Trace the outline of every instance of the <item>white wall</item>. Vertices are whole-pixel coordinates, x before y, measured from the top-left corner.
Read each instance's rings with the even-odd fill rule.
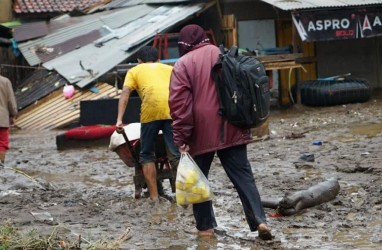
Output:
[[[247,48],[251,50],[259,49],[264,48],[272,48],[276,47],[276,42],[275,27],[274,20],[247,20],[245,21],[238,21],[238,44],[240,48]]]

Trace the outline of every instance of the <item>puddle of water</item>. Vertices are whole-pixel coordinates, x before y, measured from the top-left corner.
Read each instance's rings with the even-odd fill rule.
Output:
[[[342,135],[330,138],[329,141],[338,141],[346,143],[349,143],[358,141],[358,140],[355,135],[349,134],[342,134]]]
[[[292,247],[294,243],[299,243],[299,247],[305,244],[308,249],[366,249],[379,249],[380,243],[372,241],[370,232],[366,231],[368,229],[362,230],[354,228],[347,230],[336,230],[332,233],[327,231],[307,228],[290,228],[286,227],[281,230],[287,237],[280,240],[286,245],[290,245]],[[309,235],[314,235],[315,242]]]
[[[363,230],[352,228],[353,229],[341,231],[337,230],[333,236],[333,237],[332,241],[337,242],[339,242],[344,245],[348,245],[353,247],[353,249],[378,249],[377,243],[373,243],[370,238],[371,236],[369,231],[365,231],[368,229]]]
[[[23,170],[21,171],[33,178],[43,179],[45,183],[74,183],[76,182],[94,186],[96,185],[100,185],[108,187],[117,187],[124,188],[127,186],[132,184],[132,182],[128,180],[120,180],[122,179],[116,180],[115,178],[107,176],[98,176],[94,177],[83,175],[67,175],[59,173],[48,173],[36,170]],[[165,188],[169,188],[166,185]]]
[[[357,141],[357,136],[365,136],[369,138],[374,137],[381,133],[382,133],[382,123],[375,123],[361,124],[357,123],[355,124],[350,124],[348,125],[349,131],[349,133],[344,133],[340,135],[330,138],[329,141],[354,142]]]
[[[36,170],[32,170],[28,169],[29,170],[23,170],[23,172],[24,172],[30,176],[35,177],[37,177],[43,179],[47,182],[67,181],[76,182],[86,182],[87,177],[86,176],[76,175],[65,175],[58,173],[48,173]]]
[[[360,124],[354,125],[350,127],[350,133],[353,135],[365,135],[368,137],[374,137],[379,134],[382,133],[382,123],[372,123],[368,124]]]

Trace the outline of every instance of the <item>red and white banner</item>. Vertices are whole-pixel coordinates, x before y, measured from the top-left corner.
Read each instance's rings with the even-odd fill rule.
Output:
[[[382,36],[382,10],[368,10],[362,9],[360,10],[330,10],[296,12],[292,13],[293,22],[300,36],[303,41],[320,41],[344,39],[352,39]]]

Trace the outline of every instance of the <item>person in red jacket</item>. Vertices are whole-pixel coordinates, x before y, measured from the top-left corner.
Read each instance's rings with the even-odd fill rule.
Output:
[[[173,120],[173,127],[174,141],[181,152],[188,151],[207,178],[215,153],[219,158],[223,167],[236,189],[240,198],[249,227],[251,231],[258,231],[260,238],[264,240],[272,240],[272,234],[266,223],[266,217],[256,185],[251,167],[247,155],[247,144],[252,142],[252,137],[249,129],[243,129],[233,126],[218,114],[219,105],[215,84],[211,76],[211,70],[218,59],[220,52],[218,47],[211,44],[203,28],[197,25],[191,24],[182,28],[179,35],[178,45],[180,57],[174,66],[170,83],[170,96],[169,101],[171,116]],[[217,225],[211,200],[197,204],[193,204],[193,211],[196,224],[195,232],[199,235],[214,235],[214,229]]]

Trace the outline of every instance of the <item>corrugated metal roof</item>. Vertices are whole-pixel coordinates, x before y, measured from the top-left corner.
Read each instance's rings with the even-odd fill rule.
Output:
[[[138,5],[143,4],[162,4],[160,5],[168,4],[179,3],[192,2],[192,0],[114,0],[109,3],[102,5],[93,7],[92,9],[87,12],[90,13],[94,13],[98,11],[110,10],[112,9],[129,7]]]
[[[167,4],[172,3],[189,2],[193,2],[190,0],[114,0],[109,3],[105,5],[100,7],[99,9],[111,9],[116,8],[127,7],[136,5],[141,4]]]
[[[55,58],[74,50],[93,42],[95,40],[101,37],[106,33],[101,30],[95,30],[90,32],[83,35],[79,36],[76,37],[59,44],[55,45],[52,46],[48,48],[46,47],[41,47],[40,46],[38,50],[36,50],[36,54],[42,62],[46,62],[54,59]]]
[[[32,104],[56,90],[63,87],[64,85],[68,83],[62,76],[55,72],[49,71],[45,69],[37,70],[24,80],[23,81],[15,92],[15,96],[17,101],[17,106],[19,110],[23,109],[28,106]]]
[[[100,14],[99,13],[82,17],[71,17],[67,16],[64,18],[56,20],[58,22],[66,22],[71,25],[60,29],[42,38],[19,44],[19,49],[29,64],[33,66],[42,63],[38,55],[39,48],[50,48],[58,44],[63,44],[64,42],[95,30],[99,30],[102,26],[106,25],[112,29],[117,28],[141,17],[152,11],[155,8],[145,5],[139,5],[128,8],[121,9],[117,11],[112,11]],[[72,18],[76,19],[80,18],[80,23],[73,23]]]
[[[138,45],[142,45],[146,44],[154,37],[156,33],[165,31],[174,25],[203,9],[205,4],[191,4],[187,5],[175,6],[172,5],[159,7],[148,14],[118,29],[112,30],[113,36],[104,37],[97,41],[101,46],[96,46],[96,44],[89,44],[76,50],[72,51],[42,65],[49,69],[54,69],[67,79],[69,82],[74,83],[81,88],[87,85],[110,70],[118,64],[125,60],[136,52]]]
[[[382,4],[382,0],[260,0],[262,1],[270,4],[283,10],[307,9],[314,8],[318,8],[339,7],[354,6],[369,5]]]
[[[52,22],[41,21],[37,21],[37,22],[26,23],[12,27],[14,31],[13,33],[13,37],[18,43],[23,42],[29,40],[38,38],[44,36],[57,30],[61,28],[65,27],[69,25],[69,23],[59,22],[52,21]],[[77,19],[72,19],[73,24],[74,23],[78,23],[80,21],[79,20],[76,22]]]
[[[92,9],[91,13],[99,10],[108,10],[118,8],[129,7],[138,5],[142,3],[144,1],[142,0],[114,0],[109,3],[102,6],[100,6],[97,8]]]

